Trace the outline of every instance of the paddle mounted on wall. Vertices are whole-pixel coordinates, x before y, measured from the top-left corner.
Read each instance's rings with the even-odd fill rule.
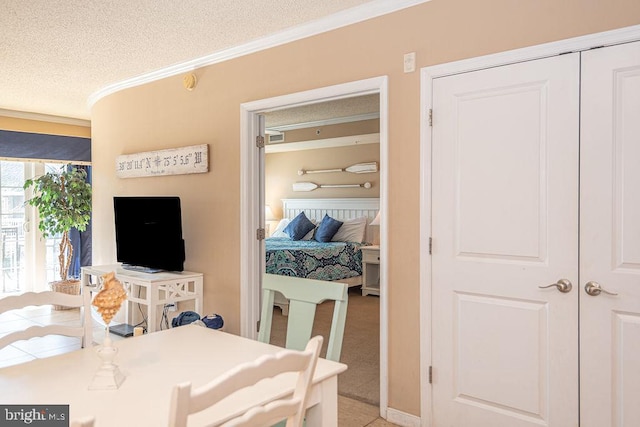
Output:
[[[366,163],[360,163],[349,166],[345,168],[339,168],[319,170],[303,170],[305,169],[298,170],[298,175],[301,176],[306,174],[325,173],[338,172],[361,173],[373,173],[378,172],[378,167],[376,162],[368,162]]]

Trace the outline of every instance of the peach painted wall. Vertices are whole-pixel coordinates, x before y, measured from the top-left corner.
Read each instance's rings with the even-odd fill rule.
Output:
[[[265,202],[271,207],[274,214],[277,218],[282,218],[282,209],[281,198],[333,198],[354,197],[363,198],[380,196],[380,172],[374,173],[359,174],[344,172],[302,175],[298,176],[298,170],[302,169],[309,170],[344,168],[354,164],[366,162],[377,162],[380,166],[380,144],[365,144],[360,146],[307,150],[267,154],[265,158]],[[366,182],[371,182],[371,188],[319,188],[309,192],[294,192],[292,188],[295,182],[312,182],[317,185],[326,184],[362,184]]]
[[[244,213],[240,211],[240,103],[357,80],[386,75],[389,79],[389,266],[389,407],[414,415],[420,414],[419,347],[419,228],[420,88],[419,72],[403,74],[403,54],[416,51],[418,68],[633,25],[640,24],[640,2],[636,0],[484,0],[434,0],[408,9],[295,42],[197,70],[198,85],[192,93],[183,89],[180,75],[113,94],[98,101],[92,109],[94,176],[94,262],[113,262],[115,255],[112,206],[111,197],[116,194],[176,194],[182,197],[187,257],[186,269],[205,272],[205,311],[222,313],[229,332],[239,333],[240,219]],[[115,157],[122,154],[206,143],[210,145],[210,172],[205,174],[131,179],[117,179],[114,168]]]

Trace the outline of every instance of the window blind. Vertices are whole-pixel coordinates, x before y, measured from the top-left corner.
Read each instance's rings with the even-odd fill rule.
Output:
[[[5,158],[36,159],[57,161],[80,162],[91,162],[91,139],[82,137],[53,135],[3,130],[0,130],[0,157]]]

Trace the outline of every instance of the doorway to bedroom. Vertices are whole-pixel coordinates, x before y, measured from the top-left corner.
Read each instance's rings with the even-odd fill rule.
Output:
[[[379,406],[381,414],[385,416],[387,403],[387,369],[386,230],[385,224],[387,179],[386,164],[387,142],[387,107],[386,78],[382,77],[242,104],[242,216],[242,284],[241,291],[242,335],[256,337],[260,303],[260,280],[265,268],[265,241],[256,238],[256,230],[264,227],[266,236],[274,235],[281,221],[291,215],[291,211],[283,211],[283,201],[326,201],[354,202],[375,201],[377,207],[366,221],[366,241],[380,246],[380,262],[375,273],[379,275],[380,295],[364,295],[358,283],[361,277],[351,282],[349,307],[341,360],[349,365],[350,378],[341,379],[342,394]],[[317,327],[322,330],[322,323],[330,321],[331,306],[318,308]],[[275,308],[274,330],[287,322],[280,309]],[[264,149],[254,139],[258,134],[264,137]],[[367,173],[354,172],[359,168],[368,169]],[[373,221],[379,211],[380,219]]]

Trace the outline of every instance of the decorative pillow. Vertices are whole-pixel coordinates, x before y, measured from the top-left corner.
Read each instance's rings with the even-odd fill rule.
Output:
[[[284,232],[287,233],[292,240],[300,240],[304,238],[307,234],[315,228],[315,226],[306,216],[302,211],[285,227]]]
[[[316,232],[317,228],[317,221],[313,219],[310,219],[314,227],[311,231],[310,231],[301,239],[299,240],[313,240],[315,232]]]
[[[275,230],[271,233],[270,237],[279,238],[286,238],[290,239],[289,234],[285,233],[284,230],[291,220],[287,218],[283,218],[278,224]],[[314,236],[315,228],[314,228],[305,235],[301,240],[312,240]],[[310,220],[314,225],[316,228],[316,220]]]
[[[286,218],[282,218],[284,219],[281,219],[276,228],[273,232],[270,237],[290,238],[289,237],[289,235],[284,232],[285,227],[290,223],[290,219]]]
[[[315,234],[314,239],[319,242],[330,242],[332,238],[343,224],[343,222],[334,219],[326,214],[325,215],[317,229]]]
[[[333,237],[332,237],[331,241],[351,242],[356,242],[360,243],[364,241],[366,226],[368,221],[367,217],[358,218],[347,220],[346,219]]]

